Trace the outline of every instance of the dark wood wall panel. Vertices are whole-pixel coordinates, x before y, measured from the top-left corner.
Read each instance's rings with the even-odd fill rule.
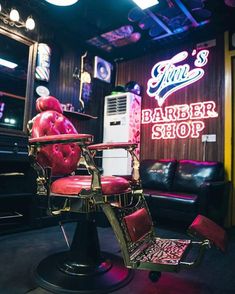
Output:
[[[224,130],[224,62],[223,35],[216,37],[216,46],[209,48],[210,52],[208,58],[208,62],[204,68],[205,74],[202,79],[175,92],[169,96],[162,107],[173,105],[186,104],[213,100],[217,105],[216,110],[219,114],[219,118],[214,118],[204,119],[205,127],[201,134],[212,134],[216,134],[216,143],[206,143],[205,157],[203,155],[204,146],[201,140],[201,136],[198,138],[155,140],[151,139],[152,127],[153,123],[147,124],[142,124],[141,129],[141,159],[154,158],[174,158],[179,159],[212,160],[218,160],[223,161],[224,151],[223,128]],[[123,85],[132,79],[137,82],[143,87],[142,96],[142,109],[152,109],[159,107],[156,100],[148,96],[146,92],[147,86],[147,81],[150,77],[152,67],[158,62],[164,60],[171,58],[176,54],[185,50],[191,53],[197,44],[192,43],[182,45],[177,48],[171,48],[153,53],[137,59],[118,64],[117,68],[116,85]],[[192,63],[191,68],[194,67]]]
[[[73,115],[69,118],[81,133],[86,133],[94,135],[94,141],[95,143],[99,143],[103,141],[103,121],[104,101],[104,97],[109,94],[110,94],[112,86],[112,84],[108,84],[99,80],[95,79],[93,82],[92,96],[88,104],[86,109],[86,113],[91,115],[95,117],[97,117],[97,119],[84,120],[79,120]]]
[[[76,67],[80,69],[80,60],[85,51],[82,47],[78,47],[74,45],[71,39],[66,39],[66,36],[60,37],[59,34],[50,34],[47,29],[44,37],[42,29],[41,31],[39,41],[47,43],[51,48],[51,56],[50,79],[48,83],[44,82],[35,81],[35,87],[38,85],[45,85],[50,90],[50,94],[58,98],[61,103],[65,104],[69,103],[73,105],[76,111],[79,111],[79,95],[80,83],[79,79],[74,79],[73,74]],[[73,115],[70,118],[76,126],[79,132],[94,134],[95,142],[102,142],[103,124],[103,106],[104,96],[110,94],[112,87],[113,89],[114,82],[108,83],[92,78],[92,85],[90,97],[85,106],[85,113],[97,117],[97,120],[89,120],[83,121]],[[86,59],[83,61],[89,63],[91,78],[93,75],[94,56],[88,52]]]
[[[62,47],[58,43],[57,46],[53,45],[52,47],[51,70],[51,76],[49,84],[51,94],[57,97],[63,104],[69,103],[73,104],[76,110],[78,110],[79,104],[79,80],[74,79],[73,75],[75,68],[80,66],[79,51],[71,50],[71,48],[66,48]]]

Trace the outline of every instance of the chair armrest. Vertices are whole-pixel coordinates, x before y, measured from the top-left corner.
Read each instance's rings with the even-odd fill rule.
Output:
[[[137,147],[137,143],[121,142],[109,142],[107,143],[103,143],[90,145],[88,148],[89,150],[93,151],[100,151],[108,149],[126,149],[135,148]]]
[[[58,135],[54,135],[44,136],[36,138],[30,138],[29,141],[29,145],[35,145],[37,146],[46,145],[58,143],[64,144],[65,143],[70,143],[75,142],[81,145],[83,144],[87,144],[92,143],[93,139],[93,136],[89,134],[60,134]]]
[[[90,145],[87,147],[95,157],[96,152],[99,151],[111,149],[124,149],[130,153],[132,160],[132,172],[131,181],[133,185],[135,185],[136,188],[140,188],[140,184],[139,167],[139,160],[136,155],[134,151],[138,145],[137,143],[123,142],[106,142],[108,143],[103,143]]]

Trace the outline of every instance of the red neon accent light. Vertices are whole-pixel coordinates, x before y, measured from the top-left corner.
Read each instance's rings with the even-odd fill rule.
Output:
[[[218,113],[216,111],[216,106],[215,102],[211,101],[203,101],[205,102],[200,102],[188,104],[176,105],[169,106],[162,108],[146,109],[142,110],[142,124],[155,123],[152,127],[152,139],[164,139],[187,138],[189,137],[194,138],[198,138],[201,132],[205,127],[205,123],[201,120],[205,119],[218,117]]]
[[[176,64],[181,62],[188,58],[189,55],[187,51],[180,52],[168,60],[160,61],[154,65],[151,71],[151,77],[147,83],[147,93],[150,97],[154,97],[157,101],[159,106],[162,106],[168,96],[174,92],[184,87],[197,81],[202,78],[204,74],[204,70],[201,68],[207,64],[208,60],[209,50],[201,50],[196,54],[194,50],[191,56],[195,56],[194,64],[195,68],[191,69],[189,64],[185,63],[186,64],[176,65]]]

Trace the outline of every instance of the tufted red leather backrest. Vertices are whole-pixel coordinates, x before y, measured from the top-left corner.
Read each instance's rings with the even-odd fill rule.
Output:
[[[36,108],[37,112],[41,112],[49,110],[53,110],[59,112],[59,113],[63,113],[62,107],[60,103],[55,97],[51,96],[46,96],[48,97],[39,97],[36,101]]]
[[[62,110],[59,101],[54,97],[51,96],[47,97],[41,97],[37,99],[36,104],[37,110],[42,112],[33,118],[33,124],[31,132],[31,138],[36,138],[48,135],[69,134],[77,134],[76,130],[72,123],[62,114]],[[41,148],[38,154],[37,159],[40,164],[45,167],[52,167],[52,175],[65,175],[69,174],[75,170],[77,166],[77,163],[80,158],[81,152],[79,146],[74,143],[70,143],[68,144],[56,144],[45,146]]]

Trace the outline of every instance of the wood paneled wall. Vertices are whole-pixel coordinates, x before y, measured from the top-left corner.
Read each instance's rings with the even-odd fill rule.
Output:
[[[93,82],[93,86],[91,98],[88,104],[86,109],[86,113],[94,116],[98,118],[96,119],[84,120],[77,120],[75,116],[74,115],[69,118],[81,133],[86,133],[94,135],[94,143],[98,143],[102,142],[103,138],[103,121],[104,101],[104,97],[109,94],[110,94],[112,86],[112,84],[108,84],[99,80],[95,79]]]
[[[80,68],[80,55],[84,53],[73,48],[69,48],[59,47],[61,52],[57,52],[58,50],[54,45],[52,48],[51,77],[51,81],[47,84],[50,89],[51,94],[59,99],[62,104],[71,103],[74,107],[76,111],[78,111],[79,105],[79,91],[80,85],[79,80],[73,79],[73,74],[76,67]],[[92,78],[92,88],[90,97],[86,105],[85,109],[85,113],[97,117],[96,120],[79,121],[79,117],[77,121],[75,117],[72,118],[73,122],[77,127],[80,132],[93,134],[95,137],[95,142],[102,142],[103,124],[103,108],[104,96],[109,95],[113,86],[113,83],[108,83]],[[95,60],[93,56],[90,56],[91,60]]]
[[[44,85],[50,90],[50,94],[58,98],[61,103],[65,104],[69,103],[73,105],[77,112],[79,108],[79,94],[80,82],[78,79],[74,79],[73,74],[76,67],[80,70],[80,63],[81,55],[84,54],[85,50],[82,46],[79,47],[75,46],[73,40],[68,36],[62,35],[61,37],[60,32],[53,32],[41,25],[36,41],[46,43],[51,47],[51,55],[50,78],[49,82],[44,82],[35,80],[35,90],[38,85]],[[110,94],[115,82],[108,83],[92,78],[92,88],[90,98],[87,104],[86,103],[85,113],[95,116],[97,116],[97,120],[91,120],[81,121],[72,116],[71,119],[80,132],[93,134],[95,142],[102,142],[103,124],[103,108],[104,96]],[[94,57],[89,51],[86,58],[84,61],[89,63],[91,76],[93,76]],[[34,102],[38,96],[35,92]]]
[[[192,138],[182,139],[164,139],[155,140],[151,139],[152,123],[148,124],[142,124],[141,129],[141,159],[154,158],[167,158],[204,160],[216,160],[223,161],[224,151],[224,142],[223,138],[224,128],[224,60],[223,35],[216,36],[216,46],[209,48],[209,52],[208,62],[204,68],[205,74],[202,79],[175,92],[169,96],[163,106],[185,104],[212,100],[217,104],[216,111],[220,114],[218,118],[204,119],[205,127],[201,134],[216,134],[216,142],[203,145],[201,137],[193,139]],[[171,58],[176,54],[185,50],[190,54],[196,46],[193,42],[190,44],[185,44],[175,48],[170,48],[167,50],[155,52],[137,59],[123,62],[117,65],[116,85],[124,85],[129,81],[133,80],[139,83],[142,87],[142,109],[152,109],[159,107],[156,100],[148,96],[146,92],[147,86],[147,82],[150,77],[152,68],[157,62]],[[190,68],[194,68],[193,63]]]

